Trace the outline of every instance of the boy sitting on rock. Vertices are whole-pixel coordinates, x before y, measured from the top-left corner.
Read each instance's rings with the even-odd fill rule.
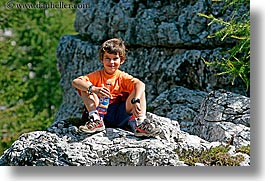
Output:
[[[78,130],[88,133],[93,133],[103,131],[107,127],[120,128],[132,131],[135,136],[155,136],[159,134],[160,130],[146,118],[146,108],[145,85],[142,81],[120,70],[119,69],[120,65],[124,63],[126,59],[126,49],[123,41],[117,38],[113,38],[104,42],[101,46],[99,54],[100,60],[104,67],[102,70],[98,70],[83,76],[77,78],[72,81],[72,85],[77,89],[80,96],[81,96],[85,106],[85,110],[83,114],[82,118],[87,119],[85,125],[80,126]],[[104,97],[104,96],[110,98],[110,103],[107,110],[107,114],[102,118],[97,110],[99,103],[99,98]],[[109,86],[107,89],[107,82]]]

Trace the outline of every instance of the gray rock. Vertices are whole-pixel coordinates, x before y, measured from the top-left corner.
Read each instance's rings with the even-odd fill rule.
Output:
[[[250,98],[223,90],[219,90],[210,92],[207,97],[204,98],[201,105],[200,112],[194,119],[194,124],[191,128],[190,132],[199,136],[200,137],[209,141],[218,141],[225,142],[238,147],[243,146],[250,145]]]
[[[153,101],[149,104],[149,108],[156,114],[160,116],[167,117],[174,120],[178,121],[182,130],[189,132],[190,127],[193,125],[193,121],[194,117],[198,115],[200,107],[202,100],[206,97],[207,93],[202,91],[191,90],[183,87],[178,86],[172,89],[166,91],[162,93]]]
[[[196,149],[198,150],[210,147],[210,143],[207,142],[196,136],[193,136],[181,131],[177,123],[167,118],[160,117],[150,113],[148,113],[148,117],[151,121],[156,123],[162,130],[161,134],[155,138],[137,138],[130,132],[119,129],[113,129],[113,135],[111,136],[107,135],[105,131],[92,135],[77,132],[73,133],[71,129],[65,133],[57,131],[64,128],[70,128],[70,125],[58,123],[49,131],[38,131],[24,134],[16,141],[13,144],[0,158],[0,165],[20,166],[18,165],[39,166],[93,166],[97,165],[106,166],[180,166],[184,165],[183,161],[180,161],[176,153],[175,149],[188,150]]]
[[[22,134],[0,158],[0,165],[5,166],[187,166],[183,161],[179,160],[178,153],[192,152],[194,151],[199,152],[222,144],[226,146],[226,143],[216,142],[209,142],[199,137],[180,130],[177,121],[154,115],[156,114],[148,113],[147,116],[152,122],[162,130],[160,135],[152,138],[137,138],[130,132],[124,130],[112,128],[113,133],[110,135],[105,131],[91,135],[77,132],[72,124],[59,122],[51,127],[46,131],[38,131]],[[243,154],[245,160],[240,164],[245,166],[250,165],[250,156]],[[235,153],[233,148],[229,153],[233,156],[240,153]],[[68,130],[63,133],[62,129]],[[196,166],[203,166],[197,163]]]

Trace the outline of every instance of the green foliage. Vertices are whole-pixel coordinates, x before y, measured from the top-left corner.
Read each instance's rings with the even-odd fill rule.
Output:
[[[6,9],[6,3],[11,1],[5,0],[1,2],[0,11],[0,71],[2,75],[0,77],[0,136],[1,140],[0,151],[0,155],[10,146],[12,142],[18,138],[22,133],[37,130],[44,130],[52,123],[54,115],[60,105],[62,97],[62,91],[59,82],[60,76],[57,67],[56,50],[60,37],[66,34],[74,34],[73,24],[75,16],[75,9],[66,8],[62,9],[48,8],[16,8]],[[23,4],[27,3],[36,4],[37,2],[46,3],[51,1],[37,1],[33,0],[27,1],[21,1],[17,0],[13,3],[19,3]],[[59,0],[55,0],[51,3],[59,3]],[[70,1],[64,1],[65,4],[70,4]]]
[[[208,150],[204,150],[200,151],[194,150],[178,152],[176,153],[179,155],[179,159],[183,161],[188,165],[193,166],[197,163],[202,163],[206,165],[207,166],[239,166],[240,162],[244,161],[244,157],[240,155],[235,156],[231,156],[228,152],[230,149],[229,145],[225,146],[221,146],[213,147]],[[241,152],[239,148],[238,150],[236,151]]]
[[[236,149],[236,152],[239,152],[244,153],[250,155],[250,145],[246,146],[243,146],[239,148]]]
[[[232,47],[230,47],[225,51],[223,53],[223,57],[221,60],[217,60],[213,62],[208,62],[204,60],[207,65],[215,67],[221,69],[221,72],[216,75],[221,75],[226,74],[230,75],[232,84],[234,84],[235,79],[239,77],[242,79],[246,86],[247,91],[250,85],[250,15],[249,0],[224,0],[225,4],[226,3],[223,9],[223,12],[228,9],[233,9],[233,13],[232,17],[229,21],[225,21],[221,18],[217,18],[212,15],[198,14],[201,16],[206,18],[210,20],[209,26],[215,23],[221,25],[224,27],[217,31],[213,34],[208,36],[208,38],[218,38],[222,41],[226,40],[234,42]],[[238,16],[238,10],[243,6],[248,7],[248,11],[242,16]]]

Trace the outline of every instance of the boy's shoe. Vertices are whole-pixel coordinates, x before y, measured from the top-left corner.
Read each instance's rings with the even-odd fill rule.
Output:
[[[149,122],[151,121],[147,119],[144,119],[144,121],[135,127],[135,130],[134,135],[138,137],[151,137],[158,136],[160,133],[161,132],[159,128],[155,128],[157,127],[153,124]]]
[[[86,133],[92,134],[96,132],[99,132],[105,130],[105,126],[103,121],[99,115],[95,113],[95,114],[92,115],[88,118],[90,118],[86,123],[86,124],[79,127],[79,130]]]

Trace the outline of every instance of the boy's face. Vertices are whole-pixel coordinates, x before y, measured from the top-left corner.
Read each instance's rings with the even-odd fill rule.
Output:
[[[124,61],[122,61],[119,55],[120,54],[110,54],[106,52],[105,51],[102,62],[104,66],[105,72],[106,70],[106,73],[110,74],[114,74],[116,71]]]

